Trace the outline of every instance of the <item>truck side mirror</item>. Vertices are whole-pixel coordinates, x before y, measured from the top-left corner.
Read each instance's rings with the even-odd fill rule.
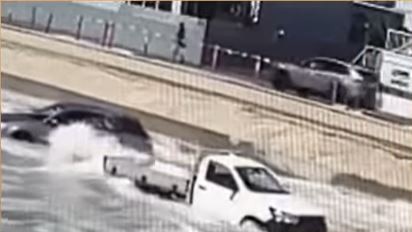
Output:
[[[230,201],[231,199],[232,201],[238,192],[239,191],[237,187],[235,188],[234,188],[232,193],[230,197]]]

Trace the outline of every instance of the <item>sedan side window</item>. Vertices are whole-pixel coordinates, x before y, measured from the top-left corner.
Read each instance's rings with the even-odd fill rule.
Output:
[[[235,191],[239,189],[234,178],[229,169],[222,165],[216,162],[210,161],[208,165],[206,176],[206,180],[221,186]]]
[[[99,116],[98,114],[82,111],[67,111],[58,114],[54,116],[60,124],[67,124],[76,122],[81,121],[89,120],[90,121],[92,119],[99,118]]]

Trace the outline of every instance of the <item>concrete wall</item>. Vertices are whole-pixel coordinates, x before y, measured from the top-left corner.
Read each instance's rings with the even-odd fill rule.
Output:
[[[187,47],[185,53],[186,61],[196,65],[200,64],[202,53],[202,43],[204,39],[206,25],[206,21],[186,16],[177,15],[167,12],[163,12],[117,3],[102,3],[96,4],[90,3],[60,2],[4,2],[2,5],[2,18],[5,23],[15,24],[27,27],[33,27],[38,30],[45,30],[50,15],[53,14],[53,18],[50,27],[50,32],[65,34],[75,36],[77,32],[80,15],[84,18],[81,29],[81,39],[98,43],[102,43],[105,26],[105,22],[114,22],[114,29],[113,46],[123,48],[138,53],[144,52],[145,44],[148,40],[147,55],[170,60],[172,57],[175,40],[179,22],[184,22],[186,27],[186,39]]]

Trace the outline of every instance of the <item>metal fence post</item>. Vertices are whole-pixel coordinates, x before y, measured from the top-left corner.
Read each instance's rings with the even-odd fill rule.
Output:
[[[331,104],[334,105],[336,103],[337,99],[338,86],[338,82],[337,81],[333,81],[332,84],[331,100],[330,98],[331,102]]]
[[[7,22],[11,24],[13,20],[12,18],[13,18],[12,12],[10,11],[9,10],[7,18]]]
[[[256,56],[255,71],[255,75],[258,76],[259,76],[261,70],[262,62],[262,57],[258,55],[259,56]]]
[[[146,56],[148,53],[149,39],[147,34],[146,36],[145,34],[144,39],[143,52]]]
[[[110,32],[109,37],[108,44],[107,44],[109,48],[111,48],[113,44],[115,33],[115,22],[111,22],[110,28]]]
[[[108,35],[109,25],[108,21],[105,21],[104,26],[104,28],[102,38],[101,45],[104,47],[106,43],[107,37]]]
[[[33,7],[32,10],[31,26],[31,28],[34,28],[36,23],[36,17],[37,11],[37,7]]]
[[[83,21],[84,20],[82,15],[80,15],[78,20],[76,32],[76,38],[78,41],[81,37],[81,33],[82,29]]]
[[[49,33],[53,19],[53,15],[54,14],[50,13],[48,18],[46,27],[45,29],[45,33]]]
[[[217,67],[217,65],[219,53],[220,48],[219,45],[214,45],[213,47],[212,62],[212,69],[216,69]]]

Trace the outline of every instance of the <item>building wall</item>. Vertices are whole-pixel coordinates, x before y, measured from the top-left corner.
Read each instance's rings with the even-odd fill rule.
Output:
[[[178,15],[167,12],[162,12],[128,5],[120,3],[86,3],[64,2],[59,3],[47,2],[4,2],[2,5],[2,16],[7,18],[10,13],[14,22],[29,22],[25,24],[29,27],[33,16],[33,9],[36,8],[36,28],[41,29],[46,25],[49,15],[53,14],[53,20],[51,26],[51,31],[74,36],[76,32],[79,16],[83,16],[82,39],[88,40],[99,43],[104,31],[104,21],[115,22],[113,45],[135,52],[143,52],[145,48],[145,39],[146,35],[149,42],[148,51],[148,55],[166,59],[172,59],[173,49],[175,45],[175,40],[179,22],[185,22],[187,47],[185,53],[187,61],[196,65],[200,64],[202,53],[202,44],[204,37],[206,26],[206,21],[187,16]]]
[[[402,10],[400,11],[404,11],[406,15],[404,23],[405,28],[406,28],[410,31],[412,31],[412,1],[396,1],[396,8]]]
[[[219,44],[226,47],[247,52],[261,54],[278,60],[297,61],[313,56],[329,56],[347,60],[352,59],[363,47],[367,39],[360,35],[361,39],[354,39],[349,35],[353,29],[353,15],[357,12],[367,12],[366,18],[371,17],[368,15],[384,14],[380,12],[375,12],[356,6],[351,2],[263,2],[261,12],[259,24],[250,26],[242,26],[231,23],[215,20],[210,21],[206,38],[208,42]],[[279,38],[278,33],[281,29],[285,32],[284,37]],[[388,23],[392,25],[396,23]]]

